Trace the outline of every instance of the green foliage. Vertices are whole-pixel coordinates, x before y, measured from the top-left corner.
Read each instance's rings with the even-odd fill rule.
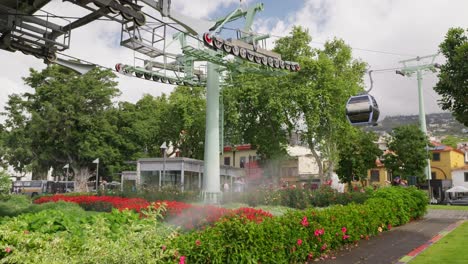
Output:
[[[444,40],[439,46],[442,53],[446,58],[446,63],[442,65],[438,76],[439,80],[434,89],[439,94],[443,97],[438,101],[443,110],[447,110],[451,111],[455,118],[466,126],[468,126],[468,82],[465,80],[468,80],[468,37],[467,33],[468,31],[461,28],[450,28]]]
[[[464,138],[451,135],[449,135],[442,139],[441,143],[445,145],[450,146],[456,149],[458,144],[464,142],[468,142],[468,137],[464,137]]]
[[[249,192],[244,194],[238,194],[238,196],[233,196],[233,201],[244,203],[254,207],[267,205],[268,206],[284,206],[289,208],[302,209],[313,207],[325,207],[338,204],[345,205],[353,202],[356,203],[363,203],[366,201],[373,191],[361,192],[360,191],[356,192],[340,193],[334,190],[329,185],[322,185],[319,189],[315,190],[292,188],[282,189],[276,190],[268,188],[260,188],[253,192]]]
[[[10,177],[7,173],[6,171],[0,169],[0,201],[9,197],[12,186],[12,182]]]
[[[217,222],[215,226],[209,227],[202,231],[195,231],[176,238],[168,245],[168,249],[178,250],[180,256],[185,256],[188,263],[300,263],[311,262],[332,251],[372,236],[378,235],[383,231],[388,230],[395,226],[407,223],[412,216],[422,217],[420,209],[424,209],[427,204],[427,199],[422,192],[412,188],[404,188],[391,187],[385,188],[361,205],[351,204],[344,206],[334,206],[320,210],[313,209],[299,210],[290,210],[283,215],[268,219],[259,224],[251,222],[246,223],[240,218],[232,218]],[[425,204],[423,208],[412,207],[419,204]],[[397,199],[397,203],[387,199],[389,197]],[[403,201],[412,196],[410,202]]]
[[[31,205],[31,200],[28,196],[24,195],[12,195],[5,200],[0,200],[0,217],[7,216],[15,216],[20,214],[26,211]]]
[[[40,72],[31,69],[28,77],[24,78],[25,84],[34,89],[34,93],[28,93],[10,96],[6,109],[6,117],[5,126],[10,132],[6,135],[7,155],[7,161],[19,171],[24,171],[26,165],[31,165],[37,178],[42,176],[52,167],[57,171],[62,171],[63,165],[69,163],[77,181],[81,182],[86,181],[89,174],[88,167],[95,158],[99,157],[102,163],[112,163],[120,158],[116,147],[121,143],[122,139],[106,115],[106,111],[112,107],[112,99],[120,93],[116,87],[115,76],[111,71],[96,69],[84,75],[80,75],[69,69],[55,65],[48,67]],[[78,184],[78,190],[83,184]],[[100,167],[105,170],[105,165]]]
[[[429,144],[427,137],[417,126],[411,125],[403,126],[397,128],[391,133],[391,137],[388,143],[388,148],[389,152],[385,154],[383,162],[386,168],[391,171],[394,176],[401,176],[404,180],[409,176],[417,176],[420,181],[424,180],[424,170],[427,164],[428,154],[426,148]]]
[[[311,38],[307,30],[300,27],[294,27],[289,35],[276,41],[275,51],[281,54],[284,59],[300,62],[301,68],[299,72],[279,77],[266,77],[250,74],[237,74],[232,76],[227,86],[223,91],[223,97],[225,113],[225,122],[226,142],[237,144],[248,142],[257,147],[257,151],[265,160],[285,156],[285,147],[294,133],[300,134],[303,141],[307,143],[318,163],[321,176],[323,172],[321,158],[325,157],[334,162],[337,154],[336,143],[340,141],[350,126],[346,120],[344,113],[347,98],[361,90],[362,80],[365,64],[352,58],[350,48],[341,40],[335,40],[327,42],[324,49],[311,49],[309,45]],[[317,154],[318,149],[322,152],[322,157]]]
[[[377,135],[372,132],[364,132],[355,128],[354,133],[350,133],[348,137],[339,144],[340,148],[338,167],[336,171],[339,178],[342,183],[348,183],[348,187],[352,188],[351,181],[361,181],[367,179],[367,171],[372,168],[376,167],[376,159],[383,153],[374,142],[377,141]]]
[[[174,255],[174,251],[161,249],[162,245],[169,242],[175,235],[174,230],[157,221],[161,215],[160,211],[148,211],[143,213],[147,216],[141,219],[139,214],[129,211],[120,212],[115,210],[110,213],[95,213],[91,214],[75,206],[65,209],[60,207],[41,211],[36,213],[24,214],[17,217],[3,221],[0,225],[0,263],[139,263],[146,263],[150,260],[160,264],[162,258]],[[9,248],[10,253],[4,249]]]

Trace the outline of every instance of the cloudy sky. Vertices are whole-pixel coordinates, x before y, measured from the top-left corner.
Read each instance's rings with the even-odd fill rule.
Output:
[[[450,27],[468,28],[468,1],[464,0],[328,0],[264,0],[265,9],[257,17],[254,27],[259,32],[272,34],[272,42],[278,37],[287,35],[293,25],[300,25],[308,29],[313,38],[312,47],[320,48],[324,42],[335,37],[341,38],[353,48],[353,56],[368,63],[370,68],[375,70],[392,68],[402,66],[398,61],[437,53],[439,44]],[[71,35],[71,45],[66,54],[112,68],[119,62],[132,64],[134,60],[134,52],[119,46],[120,38],[120,25],[110,21],[96,21],[73,31]],[[392,71],[374,73],[374,87],[372,94],[376,97],[383,115],[418,114],[417,81],[415,77],[404,77],[396,74]],[[45,67],[42,61],[31,56],[0,50],[0,106],[2,110],[9,95],[13,93],[22,93],[28,90],[21,78],[28,75],[28,68],[41,69]],[[212,19],[225,15],[240,5],[239,0],[193,0],[189,1],[179,0],[172,0],[172,9],[195,18]],[[158,95],[171,92],[174,86],[119,75],[119,87],[122,93],[118,100],[135,102],[145,94]],[[427,112],[442,112],[437,105],[437,95],[432,89],[437,80],[435,73],[426,73],[423,80],[425,107]],[[53,0],[44,8],[48,11],[64,16],[81,16],[89,12],[77,6],[60,0]],[[256,4],[258,0],[242,1],[241,5]],[[439,56],[436,61],[443,62],[443,57]],[[144,11],[151,12],[147,6]]]

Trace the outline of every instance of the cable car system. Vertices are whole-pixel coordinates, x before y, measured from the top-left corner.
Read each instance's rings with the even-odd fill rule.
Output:
[[[368,72],[370,79],[371,86],[368,90],[361,94],[355,96],[351,96],[348,100],[346,106],[346,116],[349,122],[353,125],[369,125],[376,126],[379,117],[380,111],[377,102],[373,96],[369,94],[373,87],[372,70]]]
[[[289,61],[278,53],[267,49],[266,41],[271,35],[257,33],[251,30],[255,15],[265,7],[261,3],[246,7],[240,6],[225,16],[213,21],[192,18],[184,15],[171,8],[171,0],[62,0],[89,11],[86,15],[74,18],[58,16],[41,9],[53,0],[2,0],[0,4],[0,49],[12,52],[18,51],[43,59],[46,64],[54,63],[68,67],[82,74],[97,66],[93,64],[84,64],[57,57],[70,47],[71,31],[97,20],[108,20],[121,24],[120,45],[133,51],[133,63],[116,62],[115,69],[120,74],[168,84],[191,86],[206,86],[207,94],[204,182],[205,201],[217,202],[219,198],[220,183],[219,176],[219,155],[220,83],[226,75],[222,72],[239,73],[251,73],[270,76],[279,76],[300,71],[301,67],[297,62]],[[371,83],[369,90],[362,94],[349,97],[346,106],[346,117],[352,125],[376,125],[380,114],[378,105],[374,97],[368,93],[373,89],[372,71],[368,71]],[[234,35],[224,33],[225,25],[243,18],[243,28],[236,29]]]

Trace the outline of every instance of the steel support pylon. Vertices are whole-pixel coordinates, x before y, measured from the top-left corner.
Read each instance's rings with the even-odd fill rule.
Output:
[[[219,127],[219,101],[220,97],[219,76],[220,78],[219,69],[219,65],[209,62],[208,61],[207,70],[206,121],[206,126],[204,152],[204,163],[203,186],[203,197],[204,203],[211,204],[216,204],[220,202],[221,193],[220,186],[220,163],[219,144],[220,140]]]

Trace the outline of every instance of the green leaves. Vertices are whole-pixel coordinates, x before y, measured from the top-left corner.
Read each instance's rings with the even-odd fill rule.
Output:
[[[340,150],[337,172],[340,181],[344,183],[348,183],[348,187],[351,188],[351,181],[361,181],[367,179],[367,171],[376,166],[376,159],[383,153],[374,142],[377,140],[377,135],[372,132],[364,132],[356,128],[353,133],[348,135],[348,137],[339,144]]]
[[[434,89],[443,98],[438,102],[442,109],[451,111],[457,120],[467,126],[468,126],[468,47],[468,40],[467,31],[460,28],[450,28],[444,40],[439,46],[440,50],[447,60],[445,64],[441,67],[439,75],[438,74],[439,80]]]
[[[391,171],[394,176],[402,176],[405,180],[409,176],[417,176],[420,180],[424,180],[424,169],[427,165],[428,153],[426,149],[429,143],[425,134],[415,125],[405,126],[397,127],[391,134],[391,138],[388,144],[389,153],[385,153],[383,162],[386,168]]]

